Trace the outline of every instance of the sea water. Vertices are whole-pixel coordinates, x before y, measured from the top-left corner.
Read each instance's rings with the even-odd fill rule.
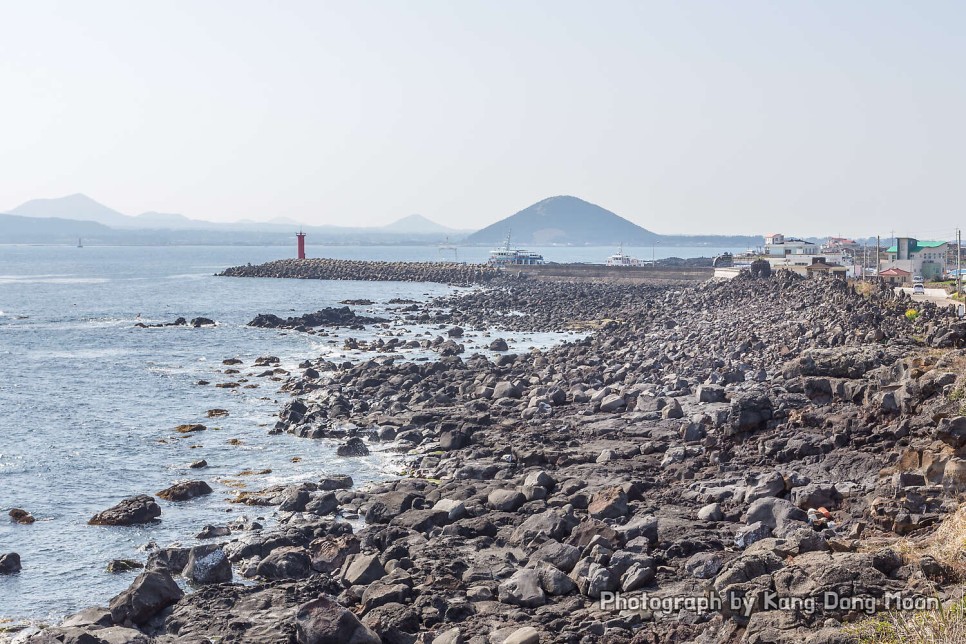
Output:
[[[287,397],[273,380],[251,376],[255,357],[272,355],[292,373],[305,358],[363,359],[342,349],[344,338],[368,339],[376,334],[403,333],[405,338],[443,331],[396,324],[391,329],[339,330],[329,337],[245,326],[256,314],[299,315],[350,299],[372,299],[373,306],[353,307],[358,313],[391,317],[390,298],[423,300],[454,292],[451,286],[415,283],[214,278],[225,267],[287,257],[291,249],[279,247],[134,247],[0,246],[0,553],[19,552],[24,570],[18,574],[0,577],[0,622],[52,621],[90,605],[104,605],[138,573],[107,574],[106,565],[114,558],[145,560],[147,543],[195,545],[194,535],[206,524],[222,525],[243,515],[271,522],[271,510],[228,503],[238,490],[316,479],[328,474],[349,473],[358,487],[396,474],[397,458],[376,445],[369,457],[345,458],[335,455],[336,442],[267,434]],[[178,504],[160,500],[161,521],[141,527],[87,526],[90,516],[136,494],[155,494],[178,480],[203,479],[215,490],[211,495]],[[441,257],[435,247],[309,247],[309,255],[356,259],[433,261]],[[602,261],[613,249],[537,249],[558,261]],[[503,334],[517,351],[562,342],[566,334]],[[200,316],[216,320],[217,327],[137,328],[136,321],[152,324]],[[5,516],[14,506],[28,510],[37,520],[33,525],[16,525]],[[659,249],[659,255],[690,256],[708,254],[708,249]],[[487,248],[460,250],[460,261],[483,261]],[[176,425],[202,422],[209,431],[179,435]],[[214,385],[241,378],[259,387],[226,389]],[[241,358],[240,375],[226,374],[225,358]],[[227,409],[229,417],[208,419],[207,409]],[[189,464],[204,458],[210,465],[205,469],[189,469]]]

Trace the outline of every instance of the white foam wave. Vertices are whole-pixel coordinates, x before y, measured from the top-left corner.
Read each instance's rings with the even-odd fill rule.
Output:
[[[0,276],[0,285],[5,284],[65,284],[69,285],[78,284],[97,284],[106,283],[112,280],[107,278],[81,277],[54,277],[32,276]]]

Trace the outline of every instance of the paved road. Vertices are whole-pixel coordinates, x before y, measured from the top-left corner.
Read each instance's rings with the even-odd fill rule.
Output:
[[[920,295],[913,295],[913,288],[903,287],[896,287],[896,292],[902,291],[907,293],[912,297],[913,301],[924,302],[931,302],[939,306],[947,306],[951,304],[957,304],[956,300],[952,300],[944,289],[924,289],[924,294]]]

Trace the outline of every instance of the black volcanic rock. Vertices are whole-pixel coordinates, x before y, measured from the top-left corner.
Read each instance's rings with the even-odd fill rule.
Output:
[[[91,525],[129,525],[149,523],[161,516],[161,510],[153,498],[147,495],[140,495],[123,500],[115,506],[97,514],[87,522]]]
[[[290,317],[286,319],[270,314],[259,314],[247,326],[267,328],[301,329],[323,326],[339,326],[358,327],[362,325],[386,322],[385,318],[358,316],[346,306],[340,308],[328,307],[314,313],[310,313],[297,317]]]

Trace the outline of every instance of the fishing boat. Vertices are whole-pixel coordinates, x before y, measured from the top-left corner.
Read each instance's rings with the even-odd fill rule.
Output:
[[[622,244],[616,254],[610,256],[606,261],[606,265],[610,267],[638,267],[643,265],[642,261],[636,258],[631,257],[623,253]]]
[[[538,265],[544,263],[544,259],[541,254],[531,251],[511,247],[511,238],[509,232],[503,247],[490,251],[488,264],[494,266],[505,266]]]

